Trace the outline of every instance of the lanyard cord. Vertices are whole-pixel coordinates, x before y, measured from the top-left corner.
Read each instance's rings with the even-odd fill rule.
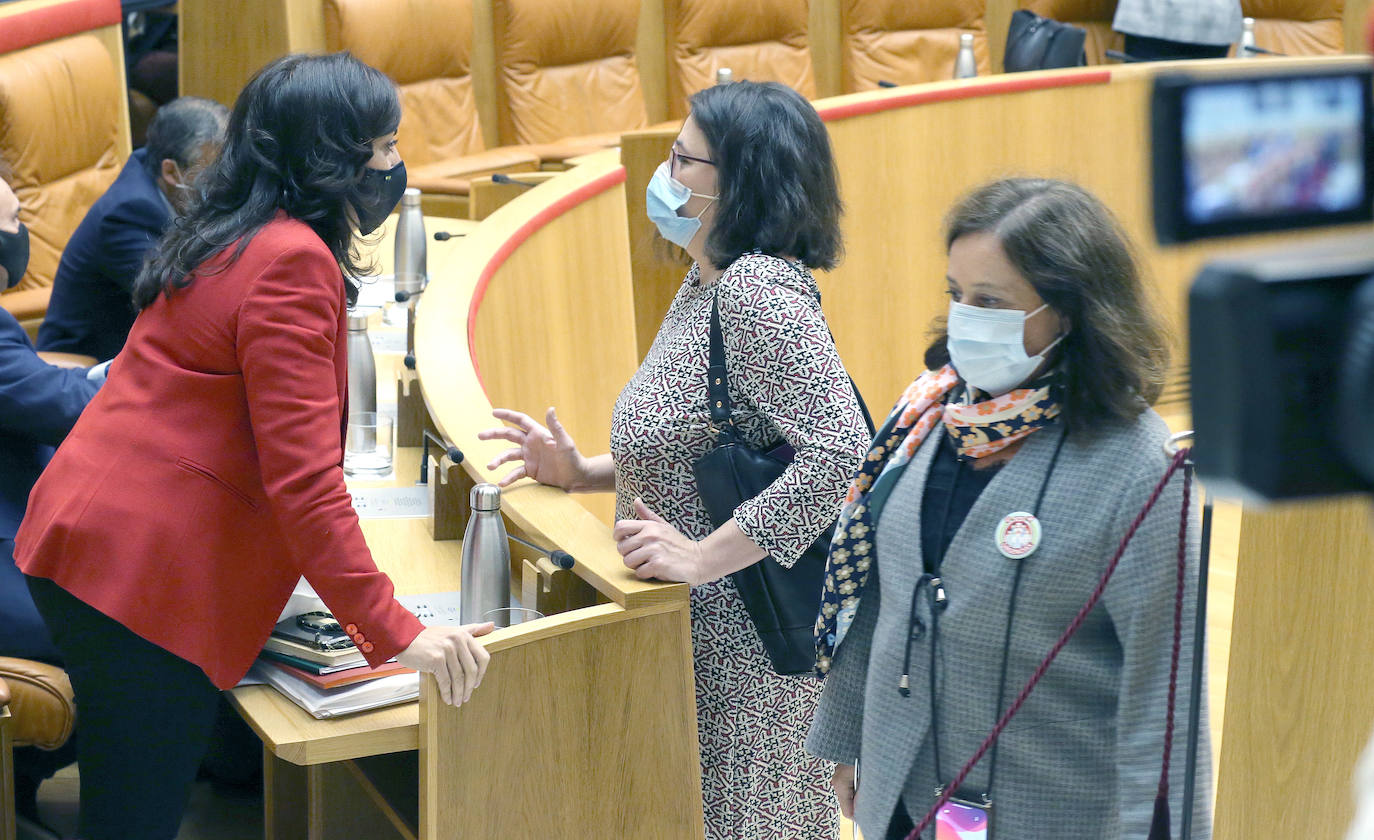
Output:
[[[907,836],[905,840],[918,840],[921,832],[930,826],[940,808],[946,804],[974,766],[997,740],[1014,715],[1018,712],[1048,668],[1072,636],[1082,625],[1091,611],[1096,606],[1131,540],[1163,492],[1169,481],[1188,459],[1188,450],[1180,449],[1174,456],[1168,468],[1155,487],[1150,496],[1127,530],[1094,591],[1007,710],[949,786],[945,788],[923,818]],[[1185,483],[1184,506],[1180,515],[1182,521],[1187,519],[1189,494]],[[1180,530],[1186,529],[1186,523],[1181,521]],[[1180,551],[1185,549],[1181,540]]]
[[[993,718],[1001,717],[1004,702],[1010,654],[1011,638],[1020,585],[1025,567],[1025,557],[1017,560],[1008,606],[1003,645],[997,699]],[[932,624],[929,686],[932,724],[932,738],[934,765],[937,782],[943,786],[944,777],[941,767],[939,727],[939,703],[936,686],[936,651],[939,639],[939,616],[936,610],[932,608]],[[1031,514],[1038,518],[1050,479],[1054,472],[1061,452],[1068,435],[1068,429],[1065,425],[1058,440],[1040,487]],[[991,750],[988,782],[983,794],[984,804],[990,804],[997,763],[998,746],[995,742]],[[950,508],[947,504],[946,519]]]

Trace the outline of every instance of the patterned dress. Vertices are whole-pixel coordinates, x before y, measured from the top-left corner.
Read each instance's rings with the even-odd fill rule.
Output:
[[[705,383],[712,298],[718,292],[734,421],[748,443],[759,448],[784,436],[797,452],[794,462],[765,492],[738,507],[734,518],[745,535],[771,554],[765,561],[790,565],[837,515],[846,486],[870,442],[849,383],[822,316],[815,281],[805,269],[771,256],[752,254],[737,259],[713,286],[703,287],[694,265],[671,305],[650,351],[615,403],[610,446],[616,466],[617,518],[633,518],[633,498],[637,497],[692,539],[702,539],[713,530],[697,493],[691,465],[714,446]],[[749,840],[771,838],[830,840],[838,834],[838,810],[829,782],[832,766],[805,753],[803,745],[821,688],[816,678],[776,676],[733,582],[728,577],[692,588],[691,608],[706,836],[712,840]]]

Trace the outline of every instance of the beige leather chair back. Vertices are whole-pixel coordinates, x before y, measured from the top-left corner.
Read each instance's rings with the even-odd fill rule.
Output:
[[[1242,8],[1245,16],[1255,18],[1255,37],[1257,46],[1292,56],[1338,54],[1345,52],[1345,37],[1343,28],[1344,0],[1242,0]]]
[[[816,97],[816,86],[808,40],[808,1],[802,0],[664,0],[664,11],[668,50],[668,92],[670,116],[679,119],[686,115],[689,95],[716,83],[716,71],[723,67],[731,68],[734,80],[777,81],[792,87],[810,100]]]
[[[1039,15],[1083,28],[1087,34],[1085,50],[1088,65],[1104,64],[1108,61],[1105,54],[1108,49],[1120,51],[1124,50],[1124,36],[1111,30],[1116,8],[1116,0],[1021,0],[1019,7],[1029,10]]]
[[[926,0],[919,2],[904,0],[842,0],[840,5],[844,91],[852,92],[877,88],[880,81],[906,85],[951,78],[962,33],[974,35],[974,49],[980,76],[991,72],[987,35],[984,25],[986,0]]]
[[[500,129],[503,143],[548,143],[570,137],[635,129],[647,126],[647,114],[635,54],[640,0],[492,0]]]
[[[331,51],[348,50],[359,59],[383,71],[398,84],[403,113],[397,142],[410,169],[484,150],[484,146],[471,73],[473,33],[472,0],[325,0],[323,7],[327,49]]]
[[[88,209],[112,183],[129,151],[121,146],[120,121],[128,119],[121,107],[125,96],[122,68],[116,66],[108,48],[93,34],[82,34],[41,43],[0,55],[0,153],[13,169],[12,183],[21,205],[21,218],[31,233],[31,257],[28,272],[17,288],[6,293],[6,306],[23,320],[45,311],[46,302],[63,248]],[[33,297],[29,305],[20,306],[11,296]]]

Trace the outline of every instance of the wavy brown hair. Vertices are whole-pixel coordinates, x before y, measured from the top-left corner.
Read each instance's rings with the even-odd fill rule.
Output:
[[[1132,420],[1159,398],[1169,365],[1169,333],[1147,296],[1129,238],[1113,214],[1097,198],[1075,184],[1050,179],[1012,178],[986,184],[961,199],[946,217],[946,250],[961,236],[988,232],[997,238],[1010,262],[1051,308],[1068,320],[1071,329],[1056,349],[1063,415],[1071,429],[1089,431],[1105,422]],[[925,365],[932,370],[949,362],[943,319],[934,325],[935,339],[925,352]]]

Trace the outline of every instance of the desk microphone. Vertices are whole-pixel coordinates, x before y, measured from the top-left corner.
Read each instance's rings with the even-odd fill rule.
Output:
[[[396,291],[394,294],[394,298],[397,303],[404,303],[423,294],[423,289],[410,292],[412,291]]]
[[[876,83],[879,88],[895,88],[899,86],[897,83],[885,80],[878,80]]]
[[[538,186],[538,183],[527,182],[514,179],[503,173],[495,173],[490,177],[494,183],[517,185],[524,188],[532,188]]]
[[[1146,59],[1139,58],[1120,51],[1108,49],[1105,53],[1107,58],[1119,61],[1125,63],[1144,63]]]
[[[1246,52],[1253,53],[1275,56],[1287,56],[1287,54],[1249,44],[1241,46],[1241,49]]]
[[[466,235],[465,233],[453,233],[442,231],[438,231],[433,234],[434,240],[442,242],[451,239],[451,238],[462,237]]]

